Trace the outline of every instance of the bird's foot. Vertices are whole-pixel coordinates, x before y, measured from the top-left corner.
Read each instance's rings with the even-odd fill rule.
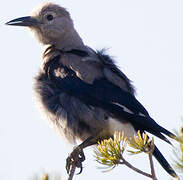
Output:
[[[66,160],[66,170],[68,174],[69,174],[73,166],[76,166],[74,167],[80,168],[80,172],[78,173],[79,175],[82,171],[83,167],[82,168],[82,163],[85,159],[85,156],[82,148],[78,146],[71,152],[71,153]]]

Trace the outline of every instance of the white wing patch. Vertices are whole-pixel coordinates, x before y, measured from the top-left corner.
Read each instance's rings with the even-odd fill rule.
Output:
[[[123,110],[129,113],[134,114],[133,112],[126,107],[118,103],[113,102],[113,104],[117,105],[123,108]]]
[[[134,134],[136,134],[136,131],[130,123],[123,123],[118,120],[113,118],[109,118],[108,121],[109,125],[108,123],[109,129],[109,131],[112,137],[115,131],[117,131],[124,132],[125,136],[130,137],[134,137]]]
[[[125,112],[132,114],[134,114],[131,110],[124,106],[118,103],[114,102],[112,102],[112,103],[121,107],[122,107]],[[147,117],[142,113],[140,112],[138,115],[145,117]]]
[[[145,117],[147,116],[141,113],[138,114],[141,116]]]

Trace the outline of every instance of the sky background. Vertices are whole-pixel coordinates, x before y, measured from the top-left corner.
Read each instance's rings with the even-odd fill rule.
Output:
[[[99,0],[61,0],[59,1],[53,1],[67,8],[70,12],[76,28],[86,44],[94,49],[109,48],[109,52],[115,59],[117,63],[133,82],[137,91],[137,99],[144,105],[156,122],[170,130],[174,130],[182,125],[181,118],[183,115],[183,43],[183,0],[117,0],[113,1]],[[1,51],[0,66],[0,105],[1,109],[0,130],[0,179],[5,180],[20,180],[31,179],[35,174],[44,172],[53,173],[61,173],[64,180],[65,175],[65,159],[71,150],[71,146],[67,145],[54,131],[48,123],[41,116],[35,105],[32,87],[34,78],[39,69],[41,61],[41,47],[32,37],[26,28],[5,26],[4,23],[15,18],[28,15],[32,9],[43,1],[35,0],[27,1],[19,0],[13,1],[7,0],[1,2],[0,11],[0,47]],[[125,167],[120,166],[108,173],[103,173],[95,167],[100,165],[94,161],[93,154],[93,148],[90,148],[86,150],[86,160],[84,163],[84,169],[81,175],[75,176],[75,180],[89,180],[103,178],[107,180],[116,179],[130,179],[143,180],[148,179],[138,174]],[[149,162],[145,155],[132,156],[126,155],[125,157],[134,165],[145,171],[149,171]],[[172,156],[172,151],[169,145],[155,138],[155,142],[168,160],[171,162]],[[155,168],[158,179],[171,179],[170,177],[155,160]]]

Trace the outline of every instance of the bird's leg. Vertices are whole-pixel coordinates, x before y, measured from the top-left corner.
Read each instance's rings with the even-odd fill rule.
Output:
[[[75,148],[74,149],[67,158],[66,161],[66,169],[68,174],[70,174],[71,168],[74,166],[78,168],[80,168],[80,170],[79,175],[82,171],[82,163],[85,159],[85,155],[84,154],[83,149],[78,146]]]
[[[95,138],[91,136],[90,137],[85,140],[85,141],[75,148],[74,149],[71,153],[66,160],[66,169],[68,174],[70,173],[72,166],[74,166],[78,168],[80,168],[80,172],[78,173],[79,175],[82,171],[82,163],[85,159],[85,156],[83,150],[84,148],[89,146],[92,145],[96,144],[96,138]]]

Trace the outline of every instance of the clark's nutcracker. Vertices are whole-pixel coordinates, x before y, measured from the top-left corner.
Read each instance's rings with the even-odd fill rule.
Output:
[[[83,148],[95,144],[99,141],[113,136],[115,130],[123,131],[127,137],[132,137],[139,129],[141,133],[148,132],[169,143],[169,141],[164,135],[176,139],[176,136],[156,123],[149,115],[147,111],[143,106],[136,98],[134,94],[135,90],[131,82],[127,77],[115,64],[112,58],[101,51],[95,51],[85,45],[73,26],[73,22],[68,11],[64,8],[52,3],[45,3],[38,8],[30,16],[18,18],[8,22],[7,25],[20,26],[28,26],[42,45],[46,47],[43,54],[41,70],[35,79],[35,90],[38,100],[47,116],[56,127],[70,142],[74,143],[79,138],[82,142],[71,154],[67,159],[66,169],[69,171],[73,162],[74,164],[82,169],[82,162],[85,158],[83,152]],[[165,170],[175,178],[177,175],[155,145],[153,154]]]

